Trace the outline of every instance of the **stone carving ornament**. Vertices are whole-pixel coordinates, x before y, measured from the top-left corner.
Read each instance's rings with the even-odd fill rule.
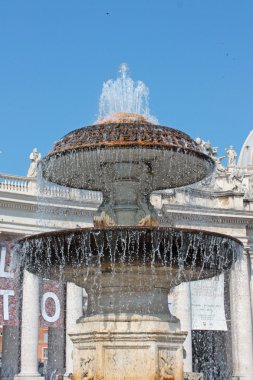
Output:
[[[174,380],[175,358],[175,357],[165,350],[160,353],[159,363],[160,375],[160,380]]]
[[[94,380],[94,372],[93,367],[94,357],[92,356],[88,356],[85,358],[81,358],[80,360],[81,376],[82,380]]]
[[[128,123],[115,122],[104,125],[102,124],[95,125],[78,129],[69,133],[56,143],[51,154],[59,153],[65,150],[78,149],[87,147],[91,148],[105,146],[113,146],[118,145],[122,146],[147,145],[150,143],[153,145],[175,146],[183,148],[187,148],[202,152],[203,148],[202,144],[197,141],[191,140],[189,136],[180,131],[170,128],[162,126],[149,124],[144,118],[143,125],[139,121]]]

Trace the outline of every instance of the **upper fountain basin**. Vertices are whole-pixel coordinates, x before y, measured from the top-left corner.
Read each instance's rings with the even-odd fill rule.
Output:
[[[135,176],[131,169],[136,165],[145,165],[144,171],[150,173],[149,186],[152,191],[183,186],[200,181],[212,172],[214,165],[213,160],[202,152],[200,147],[186,134],[174,129],[150,123],[140,115],[120,113],[119,115],[111,115],[99,124],[78,129],[69,133],[55,144],[52,151],[42,160],[42,171],[43,177],[50,181],[58,184],[80,189],[105,190],[108,177],[112,180],[117,179],[118,168],[127,163],[127,169],[125,173],[126,180]]]

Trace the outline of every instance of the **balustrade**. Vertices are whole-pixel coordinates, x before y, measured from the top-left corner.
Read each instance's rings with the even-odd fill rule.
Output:
[[[4,174],[0,174],[0,192],[23,193],[30,195],[34,195],[44,197],[60,198],[72,200],[83,201],[81,200],[89,201],[93,201],[102,202],[102,195],[100,192],[92,191],[88,191],[75,189],[65,188],[61,186],[56,186],[44,185],[39,192],[37,184],[36,178],[32,178],[12,175]]]

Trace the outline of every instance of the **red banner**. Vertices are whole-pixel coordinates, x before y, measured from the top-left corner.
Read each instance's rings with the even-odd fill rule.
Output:
[[[0,241],[0,325],[10,325],[15,326],[19,324],[19,315],[20,289],[21,283],[18,274],[12,271],[10,267],[11,261],[11,243],[4,241]],[[43,280],[40,290],[40,323],[42,326],[55,327],[64,327],[64,284],[60,282],[48,280]]]
[[[19,324],[19,317],[18,313],[19,309],[19,288],[20,290],[19,282],[19,278],[15,273],[10,271],[10,263],[11,259],[10,254],[11,248],[11,244],[7,242],[0,241],[0,324],[5,325],[10,325],[14,326]]]

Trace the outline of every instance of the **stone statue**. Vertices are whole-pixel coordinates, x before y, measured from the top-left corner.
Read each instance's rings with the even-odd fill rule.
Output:
[[[34,148],[29,157],[29,158],[31,161],[31,162],[27,175],[27,177],[36,177],[37,173],[37,167],[38,163],[41,159],[41,155],[42,154],[38,153],[37,148]]]
[[[218,149],[218,147],[212,147],[210,142],[209,141],[205,141],[198,137],[195,140],[195,141],[202,149],[203,153],[207,154],[208,155],[213,158],[214,157],[216,156]]]
[[[225,149],[227,157],[228,157],[228,168],[232,168],[236,167],[236,160],[237,154],[233,148],[232,144],[229,149]]]
[[[228,178],[231,185],[233,191],[244,191],[242,185],[244,177],[244,171],[240,169],[236,168],[234,168],[229,172],[229,176]]]
[[[217,171],[220,172],[224,172],[226,170],[222,164],[221,162],[225,157],[226,156],[223,156],[219,157],[213,157],[214,160],[216,164]]]

